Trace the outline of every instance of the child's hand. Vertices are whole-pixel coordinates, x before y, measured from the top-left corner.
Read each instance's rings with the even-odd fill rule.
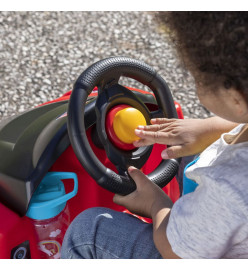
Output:
[[[135,191],[128,195],[124,196],[118,195],[116,194],[113,199],[114,202],[127,208],[131,212],[140,216],[152,218],[153,214],[161,207],[167,206],[165,207],[171,208],[173,204],[169,197],[164,193],[162,189],[152,182],[139,170],[134,167],[129,167],[128,170],[129,174],[135,182],[137,187]]]
[[[134,146],[139,147],[156,143],[172,146],[161,152],[162,159],[175,158],[193,155],[197,154],[203,151],[211,144],[220,137],[221,134],[230,130],[235,127],[235,124],[233,123],[217,117],[214,117],[206,119],[173,119],[159,118],[151,120],[152,125],[144,126],[139,126],[135,131],[136,135],[142,139],[134,142]]]

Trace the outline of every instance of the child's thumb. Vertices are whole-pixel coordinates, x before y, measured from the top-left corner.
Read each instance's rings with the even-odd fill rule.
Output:
[[[115,194],[113,198],[114,203],[127,207],[126,202],[127,204],[127,197],[133,196],[132,194],[143,185],[147,178],[149,182],[149,180],[140,170],[132,166],[131,165],[128,169],[128,172],[130,176],[134,181],[136,185],[137,189],[131,193],[127,195],[123,196],[124,195]]]
[[[183,146],[177,145],[179,146],[172,146],[162,151],[161,156],[164,159],[173,159],[182,157],[186,155],[185,150],[186,150],[184,146]]]
[[[145,174],[143,173],[138,169],[132,166],[131,165],[128,169],[128,172],[130,176],[134,181],[136,184],[137,188],[143,184],[147,181],[147,179],[149,180]]]

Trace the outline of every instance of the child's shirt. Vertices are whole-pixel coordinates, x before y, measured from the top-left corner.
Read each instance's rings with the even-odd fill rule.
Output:
[[[167,236],[173,251],[182,258],[248,258],[248,142],[233,144],[229,144],[224,140],[230,135],[239,133],[244,125],[242,124],[233,129],[231,132],[222,135],[221,138],[207,148],[200,156],[199,160],[193,165],[186,170],[186,176],[190,179],[194,180],[198,185],[194,192],[184,195],[173,205],[167,229]]]

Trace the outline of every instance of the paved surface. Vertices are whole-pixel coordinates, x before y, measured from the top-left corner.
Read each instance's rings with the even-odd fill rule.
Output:
[[[182,106],[185,117],[208,117],[209,113],[199,104],[194,92],[194,82],[190,74],[181,67],[172,48],[168,43],[168,37],[154,21],[152,13],[144,12],[0,12],[0,120],[4,118],[33,107],[42,103],[56,98],[72,88],[74,82],[83,70],[96,61],[107,57],[123,55],[141,60],[154,67],[168,83],[174,97]],[[123,79],[121,83],[144,89],[141,85],[129,79]]]

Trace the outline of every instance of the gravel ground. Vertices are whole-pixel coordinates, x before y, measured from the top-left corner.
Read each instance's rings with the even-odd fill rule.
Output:
[[[0,121],[4,118],[26,110],[44,102],[54,99],[71,89],[75,80],[85,68],[97,61],[106,57],[123,55],[141,60],[154,67],[168,83],[175,100],[181,104],[185,117],[204,118],[210,115],[200,104],[195,95],[194,81],[189,73],[185,71],[178,61],[172,47],[168,42],[168,37],[154,21],[152,13],[148,12],[0,12],[0,97],[1,101],[0,108]],[[123,79],[122,83],[127,85],[144,89],[142,85],[129,79]]]

